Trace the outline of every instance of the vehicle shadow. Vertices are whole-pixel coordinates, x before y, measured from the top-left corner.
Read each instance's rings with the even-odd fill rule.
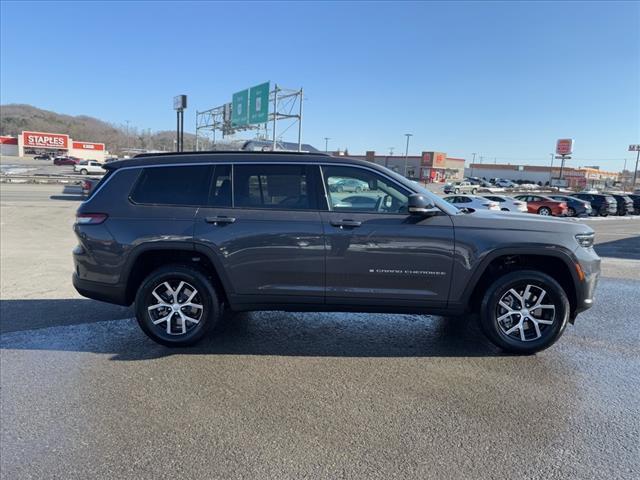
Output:
[[[52,200],[57,200],[76,201],[83,201],[84,199],[83,195],[79,195],[75,194],[77,195],[51,195],[49,198]]]
[[[612,257],[616,258],[640,260],[640,235],[625,238],[608,242],[600,243],[593,246],[597,254],[601,257]]]
[[[311,313],[269,312],[241,313],[228,320],[212,334],[192,348],[168,348],[157,344],[146,337],[139,328],[130,309],[84,299],[64,299],[60,300],[0,300],[2,335],[1,347],[9,349],[47,350],[88,352],[111,355],[111,360],[122,361],[148,360],[175,355],[246,355],[344,357],[487,357],[508,355],[487,341],[471,318],[447,318],[423,315],[403,315],[317,312]]]

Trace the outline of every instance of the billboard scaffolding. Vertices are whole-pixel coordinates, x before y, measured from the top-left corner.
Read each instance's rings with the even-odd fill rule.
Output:
[[[281,87],[275,84],[271,90],[269,82],[235,93],[231,102],[203,111],[196,111],[196,150],[200,149],[210,141],[215,149],[217,142],[237,133],[248,131],[255,131],[255,138],[264,141],[269,140],[272,150],[278,150],[285,134],[297,125],[298,135],[297,141],[298,151],[302,150],[303,89],[290,89]]]

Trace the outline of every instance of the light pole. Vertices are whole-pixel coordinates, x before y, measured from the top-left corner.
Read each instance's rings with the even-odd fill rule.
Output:
[[[553,169],[554,153],[550,153],[551,161],[550,168],[549,181],[549,185],[550,189],[552,187],[553,173]]]
[[[471,168],[471,172],[470,176],[473,177],[473,166],[475,162],[476,152],[472,153],[472,159]]]
[[[330,139],[330,137],[324,137],[325,143],[325,153],[328,153],[328,142]]]
[[[127,150],[131,149],[130,148],[130,141],[129,124],[129,120],[125,120],[126,122],[126,126],[127,144]]]
[[[406,144],[405,156],[404,169],[404,176],[407,177],[408,165],[408,154],[409,142],[411,136],[412,136],[411,132],[404,135],[407,137]]]
[[[636,158],[635,167],[634,171],[632,188],[635,192],[636,181],[638,168],[638,165],[640,157],[640,149],[637,149],[637,154]]]

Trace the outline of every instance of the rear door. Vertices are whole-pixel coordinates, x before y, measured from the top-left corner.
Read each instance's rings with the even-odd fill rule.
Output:
[[[210,205],[199,210],[196,217],[194,238],[197,247],[214,255],[227,281],[228,292],[236,303],[324,303],[324,243],[322,222],[318,208],[317,188],[321,185],[318,165],[253,163],[239,162],[233,165],[216,165],[211,186]]]
[[[446,306],[452,270],[454,244],[452,220],[444,213],[425,218],[407,215],[407,201],[411,192],[393,180],[371,169],[351,166],[324,165],[322,169],[328,206],[328,210],[322,214],[327,245],[326,278],[326,302],[331,305]],[[328,187],[346,179],[354,179],[364,183],[366,189],[357,193],[340,192]]]

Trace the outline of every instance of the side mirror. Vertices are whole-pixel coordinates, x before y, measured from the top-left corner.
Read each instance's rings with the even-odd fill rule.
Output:
[[[433,213],[435,206],[431,200],[425,195],[416,193],[409,196],[408,203],[408,210],[411,215],[423,216],[428,214]]]

